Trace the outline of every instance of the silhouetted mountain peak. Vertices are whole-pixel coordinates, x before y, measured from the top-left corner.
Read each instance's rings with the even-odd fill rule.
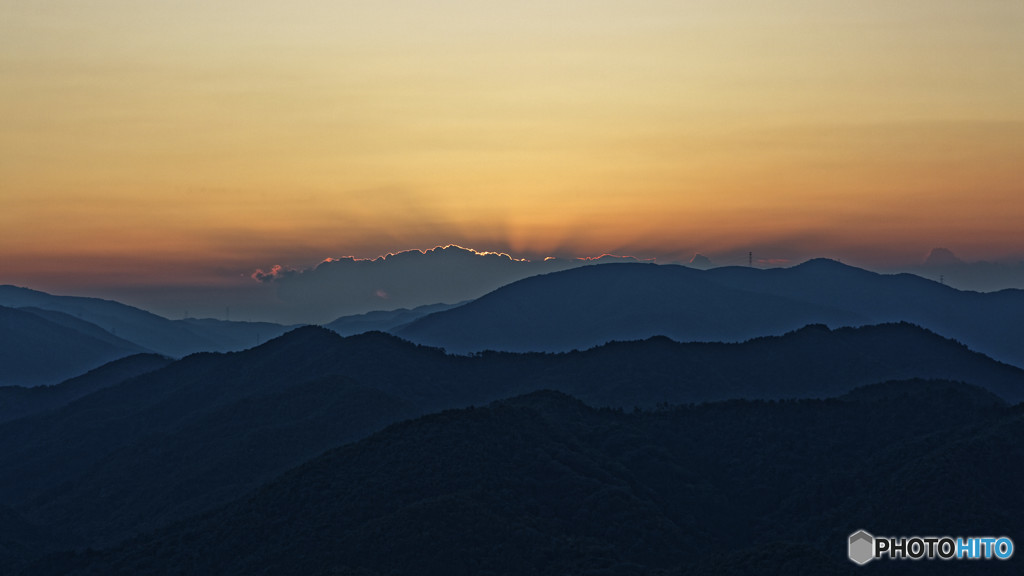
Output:
[[[438,348],[432,348],[415,344],[391,334],[375,331],[344,337],[329,329],[316,325],[308,325],[290,331],[262,345],[244,352],[248,358],[261,363],[272,357],[281,362],[312,362],[318,365],[342,365],[352,358],[374,358],[385,359],[401,357],[405,359],[428,350],[443,357],[444,351]]]
[[[876,276],[878,275],[866,270],[845,264],[837,260],[826,258],[814,258],[792,267],[791,270],[798,271],[806,273],[810,272],[816,274],[827,275],[857,273]]]
[[[389,333],[378,331],[367,332],[343,338],[346,349],[366,352],[384,356],[399,353],[407,354],[416,351],[430,351],[439,355],[445,355],[444,349],[416,344]]]
[[[841,330],[859,330],[868,333],[903,334],[904,335],[918,335],[938,341],[954,341],[929,329],[914,323],[905,321],[883,323],[855,328],[848,327]],[[962,348],[968,348],[962,344],[956,342]]]
[[[578,418],[580,414],[591,412],[593,409],[580,400],[566,393],[549,389],[545,389],[532,392],[519,396],[495,402],[490,406],[500,406],[529,409],[557,421],[563,421]]]
[[[6,284],[4,285],[0,285],[0,297],[5,296],[45,296],[45,293],[27,288],[13,285]]]
[[[689,266],[699,268],[708,268],[712,267],[713,263],[708,257],[701,254],[697,253],[689,260]]]
[[[1005,407],[1008,403],[998,396],[979,386],[958,381],[914,378],[906,380],[890,381],[861,386],[840,397],[843,400],[862,403],[897,402],[920,404],[947,404],[950,408],[961,409],[967,406],[983,408]]]
[[[925,266],[946,266],[963,264],[963,261],[954,254],[951,250],[944,248],[935,248],[931,250],[924,263]]]
[[[810,324],[788,333],[785,336],[800,335],[828,334],[832,332],[832,331],[827,325],[818,323]]]
[[[257,348],[265,350],[299,347],[320,348],[337,345],[343,338],[333,331],[318,325],[305,325],[289,331],[284,334],[261,345]]]

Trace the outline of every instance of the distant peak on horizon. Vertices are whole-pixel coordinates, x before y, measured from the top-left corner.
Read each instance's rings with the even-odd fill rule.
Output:
[[[809,259],[792,267],[800,267],[823,266],[835,267],[854,268],[853,266],[845,264],[840,260],[833,258],[819,257]]]
[[[945,266],[961,264],[965,263],[950,250],[946,248],[937,247],[932,249],[924,261],[924,266]]]
[[[695,253],[688,263],[692,267],[704,269],[705,268],[709,268],[714,266],[710,258],[704,255],[699,253]]]

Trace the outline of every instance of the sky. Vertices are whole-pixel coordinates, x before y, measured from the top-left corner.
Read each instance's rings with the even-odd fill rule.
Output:
[[[1024,250],[1024,3],[1017,0],[923,0],[832,2],[818,0],[438,1],[270,1],[0,0],[0,282],[59,293],[161,295],[165,307],[198,306],[211,289],[268,290],[251,276],[274,265],[310,270],[328,258],[364,258],[452,244],[529,259],[588,257],[611,253],[670,263],[704,253],[717,263],[743,263],[751,250],[763,265],[827,256],[874,269],[916,265],[935,247],[947,247],[966,260],[1022,261]]]

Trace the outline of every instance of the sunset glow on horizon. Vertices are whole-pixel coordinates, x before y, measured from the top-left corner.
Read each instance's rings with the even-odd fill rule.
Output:
[[[949,247],[968,260],[1024,258],[1024,3],[1012,0],[915,0],[848,3],[809,1],[474,2],[243,2],[13,1],[0,7],[0,262],[0,282],[52,289],[107,285],[211,285],[247,281],[254,270],[280,266],[311,267],[329,257],[377,255],[454,244],[531,259],[619,254],[665,261],[686,261],[697,252],[727,260],[754,250],[764,259],[843,258],[865,265],[888,266],[918,262],[935,246]]]

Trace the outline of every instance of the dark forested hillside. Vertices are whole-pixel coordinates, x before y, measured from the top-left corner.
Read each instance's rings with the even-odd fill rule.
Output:
[[[827,397],[842,394],[858,386],[887,380],[919,377],[952,379],[978,384],[1013,403],[1024,400],[1020,368],[996,362],[959,344],[913,325],[904,323],[831,330],[821,325],[812,325],[779,337],[758,338],[739,344],[705,343],[677,343],[661,337],[644,341],[612,343],[594,350],[549,356],[552,368],[535,378],[545,386],[573,394],[596,406],[650,406],[661,402],[680,403],[737,398],[780,398]]]
[[[273,481],[249,498],[104,551],[47,556],[25,574],[445,574],[804,574],[911,573],[928,574],[1019,573],[1019,562],[877,561],[862,569],[846,560],[846,536],[862,527],[878,534],[1005,535],[1021,539],[1024,496],[1015,487],[1024,470],[1024,448],[1015,440],[1024,434],[1024,413],[971,386],[943,381],[893,383],[859,390],[839,400],[734,401],[645,412],[594,409],[560,393],[540,392],[479,408],[449,411],[393,426],[362,441],[324,454]]]
[[[152,372],[104,388],[51,411],[0,424],[0,503],[16,510],[27,521],[42,527],[59,527],[62,546],[102,546],[231,501],[285,470],[336,446],[359,439],[393,422],[443,409],[477,405],[541,389],[558,389],[596,407],[607,406],[628,410],[733,398],[818,398],[845,394],[858,386],[894,379],[937,378],[971,382],[1006,400],[1018,401],[1024,388],[1024,372],[972,352],[961,345],[911,325],[901,324],[832,331],[822,326],[811,326],[784,336],[758,339],[742,344],[679,344],[663,338],[613,344],[587,351],[564,354],[489,353],[473,356],[452,356],[377,332],[344,338],[322,328],[306,327],[242,353],[193,355]]]

